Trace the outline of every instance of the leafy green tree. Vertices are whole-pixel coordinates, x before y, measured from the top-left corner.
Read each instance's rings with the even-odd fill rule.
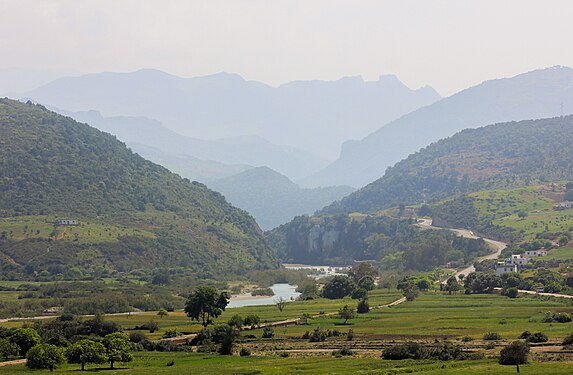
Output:
[[[369,262],[360,262],[356,264],[348,271],[348,275],[355,283],[359,283],[360,280],[366,276],[374,277],[378,276],[378,270]]]
[[[103,343],[106,349],[106,354],[112,370],[115,362],[130,362],[133,360],[133,356],[130,351],[130,346],[128,337],[124,333],[117,332],[106,335],[104,338]]]
[[[409,301],[413,301],[418,297],[420,293],[418,287],[415,285],[411,284],[405,288],[403,294],[406,298]]]
[[[519,364],[527,364],[528,356],[530,349],[529,345],[525,342],[521,341],[514,341],[500,351],[499,364],[504,365],[515,365],[518,374],[520,371]]]
[[[36,370],[37,369],[49,369],[51,372],[65,362],[65,358],[62,349],[50,344],[38,344],[28,350],[26,356],[26,367]]]
[[[366,290],[369,291],[373,290],[375,287],[375,283],[374,278],[370,275],[366,275],[360,279],[358,283],[358,287]]]
[[[157,314],[161,318],[166,317],[164,316],[168,316],[168,311],[164,308],[160,308]]]
[[[66,351],[66,357],[69,363],[76,364],[81,364],[81,370],[85,372],[85,366],[87,363],[102,364],[107,362],[106,347],[101,343],[87,339],[83,339],[68,347]]]
[[[351,299],[362,299],[367,298],[368,293],[365,289],[361,288],[356,288],[352,293],[351,297],[353,298]]]
[[[200,286],[188,297],[185,308],[186,315],[193,320],[200,321],[204,327],[212,323],[212,319],[218,317],[225,309],[228,304],[230,297],[226,291],[220,292],[215,288],[206,286]]]
[[[460,290],[462,288],[461,287],[456,277],[455,276],[451,276],[453,277],[448,278],[446,282],[445,289],[451,296],[452,292],[456,292]]]
[[[0,356],[2,356],[6,362],[7,360],[8,362],[9,357],[16,356],[19,354],[19,346],[5,338],[0,338]]]
[[[10,337],[9,340],[19,346],[19,352],[22,357],[26,357],[27,352],[33,347],[41,342],[41,338],[37,331],[32,328],[20,328],[16,329]]]
[[[351,294],[355,288],[353,281],[349,277],[338,275],[332,278],[329,282],[327,282],[323,288],[322,293],[323,297],[330,299],[340,299]]]
[[[339,314],[340,318],[344,319],[344,323],[342,324],[346,324],[349,319],[353,319],[355,317],[355,313],[353,309],[351,309],[348,305],[344,305],[339,311]]]

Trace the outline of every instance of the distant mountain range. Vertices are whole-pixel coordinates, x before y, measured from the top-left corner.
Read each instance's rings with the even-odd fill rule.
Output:
[[[429,86],[413,91],[403,84],[394,76],[381,76],[378,81],[366,82],[360,77],[349,77],[334,81],[295,81],[275,88],[259,82],[244,80],[240,75],[223,73],[203,77],[181,78],[156,70],[146,69],[131,73],[100,73],[59,79],[19,96],[31,98],[43,104],[69,111],[80,111],[99,110],[104,117],[117,116],[146,117],[160,121],[167,128],[189,137],[207,139],[226,138],[247,135],[256,135],[274,143],[304,149],[331,161],[338,156],[341,144],[349,139],[362,138],[386,123],[423,106],[430,104],[440,99],[439,94]]]
[[[499,122],[544,118],[560,115],[562,107],[565,114],[573,113],[573,69],[565,67],[554,67],[546,69],[533,71],[510,78],[487,81],[415,111],[389,123],[360,141],[348,141],[343,146],[340,158],[323,170],[300,182],[305,186],[348,185],[358,187],[363,186],[383,176],[387,168],[421,148],[466,128],[473,128]]]
[[[434,143],[388,169],[384,176],[341,200],[323,209],[321,213],[373,212],[402,204],[409,205],[434,202],[469,192],[502,188],[511,188],[549,182],[555,182],[573,179],[573,115],[563,117],[496,124],[476,129],[466,129],[449,138]]]
[[[205,140],[186,137],[164,127],[160,122],[143,117],[129,117],[125,116],[103,117],[98,111],[72,112],[55,109],[60,113],[65,114],[75,119],[117,136],[122,141],[146,158],[165,166],[187,178],[204,182],[232,175],[253,167],[267,166],[294,179],[305,177],[327,165],[327,161],[319,158],[304,150],[283,146],[275,145],[257,136],[245,136],[215,140]]]
[[[245,212],[230,205],[222,195],[197,182],[190,182],[133,153],[113,136],[50,111],[43,106],[23,103],[7,99],[0,99],[0,270],[6,278],[45,272],[73,278],[138,270],[151,270],[161,267],[180,267],[193,271],[200,278],[277,266],[275,255],[266,242],[255,220]]]
[[[268,230],[287,222],[297,215],[309,214],[353,192],[353,188],[345,186],[328,187],[324,188],[306,189],[301,188],[286,177],[267,167],[261,167],[247,170],[241,173],[206,184],[211,188],[221,193],[234,205],[245,210],[254,216],[262,229]]]

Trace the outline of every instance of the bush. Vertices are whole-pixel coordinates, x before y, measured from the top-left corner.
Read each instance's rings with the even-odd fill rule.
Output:
[[[254,296],[273,296],[275,295],[272,289],[270,288],[259,288],[261,289],[256,289],[251,292],[251,295]]]
[[[274,337],[274,329],[271,327],[266,327],[263,329],[262,338],[270,338]]]
[[[147,337],[144,333],[138,332],[131,332],[129,335],[129,340],[134,343],[141,343],[145,341],[147,341]]]
[[[562,343],[563,346],[572,345],[573,345],[573,332],[571,333],[565,337]]]
[[[368,293],[366,289],[360,288],[356,288],[352,293],[351,298],[354,299],[363,299],[367,297]]]
[[[571,322],[572,320],[571,315],[567,313],[564,312],[560,313],[556,313],[546,312],[544,317],[541,322],[547,323],[556,322],[560,323],[564,323]]]
[[[363,299],[358,303],[357,308],[357,312],[360,314],[367,313],[370,311],[370,307],[367,299]]]
[[[349,330],[346,337],[347,337],[347,341],[352,341],[354,336],[353,334],[353,330],[351,329],[349,329]]]
[[[502,294],[510,298],[517,298],[518,296],[518,289],[513,287],[511,288],[503,289],[502,292]]]
[[[488,332],[483,336],[483,340],[501,340],[501,335],[497,334],[499,333],[492,332]]]
[[[547,342],[548,340],[548,336],[541,332],[533,333],[533,334],[528,331],[526,331],[521,334],[519,338],[522,339],[526,340],[527,342],[538,343]]]
[[[246,326],[255,326],[259,324],[260,322],[260,317],[257,315],[252,314],[247,316],[243,319],[243,324]]]
[[[173,338],[178,336],[181,334],[175,329],[168,329],[162,336],[162,338]]]
[[[246,356],[250,356],[251,354],[251,350],[247,348],[243,347],[240,351],[240,355],[241,357]]]
[[[279,355],[280,357],[285,358],[289,357],[289,353],[287,352],[281,352]]]
[[[40,343],[41,337],[35,329],[31,328],[20,328],[15,330],[9,339],[12,343],[16,344],[19,348],[20,356],[25,357],[28,351],[33,347]]]
[[[465,336],[461,338],[461,341],[464,342],[470,342],[474,340],[472,337],[468,336]]]
[[[350,356],[354,355],[353,351],[349,348],[348,347],[344,347],[338,350],[334,350],[332,353],[332,355],[337,357],[346,356]]]
[[[319,328],[316,328],[309,336],[309,342],[321,342],[325,341],[327,337],[326,333]]]
[[[391,360],[416,359],[421,359],[426,357],[424,347],[418,343],[412,342],[402,344],[393,346],[384,350],[382,356],[384,359]]]

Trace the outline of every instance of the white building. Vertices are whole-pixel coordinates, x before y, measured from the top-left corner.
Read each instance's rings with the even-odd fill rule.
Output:
[[[78,225],[78,221],[77,220],[65,219],[61,219],[56,221],[56,225],[71,226],[76,226]]]
[[[520,267],[526,265],[530,260],[530,258],[522,254],[513,254],[515,255],[511,255],[511,257],[507,259],[506,263],[508,264],[512,264]]]
[[[496,275],[499,275],[507,273],[517,273],[518,269],[516,264],[508,264],[501,262],[496,266]]]
[[[529,251],[525,251],[525,254],[523,254],[527,257],[534,257],[545,256],[547,255],[547,251],[543,250],[533,250]]]

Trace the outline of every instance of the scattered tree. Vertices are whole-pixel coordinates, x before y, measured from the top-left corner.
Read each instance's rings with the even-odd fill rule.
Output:
[[[368,291],[370,291],[374,289],[376,285],[373,277],[369,275],[366,275],[360,279],[358,283],[358,287],[364,289]]]
[[[322,293],[323,297],[330,299],[340,299],[351,294],[355,287],[353,281],[349,277],[338,275],[332,278],[329,282],[327,282],[323,288]]]
[[[243,318],[240,315],[236,314],[229,319],[228,324],[228,325],[237,329],[241,330],[242,326],[243,326],[244,322]]]
[[[26,367],[36,370],[37,369],[49,369],[51,372],[62,364],[65,360],[62,349],[50,344],[38,344],[28,350],[26,356]]]
[[[166,317],[164,316],[168,316],[168,311],[164,308],[160,308],[157,314],[161,318]]]
[[[519,364],[527,364],[528,355],[530,350],[529,346],[526,342],[520,341],[515,341],[510,344],[501,350],[499,360],[500,365],[515,365],[518,373],[520,372]]]
[[[360,288],[356,288],[352,293],[351,297],[353,298],[351,299],[362,299],[367,298],[368,293],[366,289]]]
[[[346,305],[339,310],[339,314],[340,318],[344,319],[344,323],[342,324],[346,324],[348,320],[354,318],[355,314],[353,309],[352,309],[347,305]]]
[[[460,284],[459,284],[458,280],[455,276],[451,276],[453,277],[448,278],[446,282],[445,289],[451,296],[452,292],[456,292],[460,290],[461,288]]]
[[[69,363],[76,364],[81,364],[81,370],[85,372],[85,366],[87,363],[104,364],[107,360],[106,353],[106,349],[103,344],[87,339],[79,341],[66,349],[66,357]]]
[[[378,276],[378,270],[369,262],[359,262],[352,267],[348,272],[348,276],[357,284],[363,278],[367,276],[374,277]]]
[[[275,303],[278,310],[282,313],[286,305],[287,301],[286,299],[281,296],[276,299],[275,298]]]
[[[253,315],[249,315],[244,318],[243,323],[246,326],[250,326],[250,327],[258,325],[260,322],[260,317],[257,315],[251,314]]]
[[[104,338],[103,343],[106,349],[106,354],[112,370],[115,362],[130,362],[134,359],[130,351],[130,347],[128,337],[124,334],[120,332],[117,332],[106,335]]]
[[[212,324],[212,319],[218,317],[225,309],[229,301],[230,297],[228,293],[224,291],[219,293],[217,289],[211,287],[203,286],[198,288],[189,296],[185,308],[186,315],[193,320],[201,321],[201,324],[205,327],[210,324]]]

